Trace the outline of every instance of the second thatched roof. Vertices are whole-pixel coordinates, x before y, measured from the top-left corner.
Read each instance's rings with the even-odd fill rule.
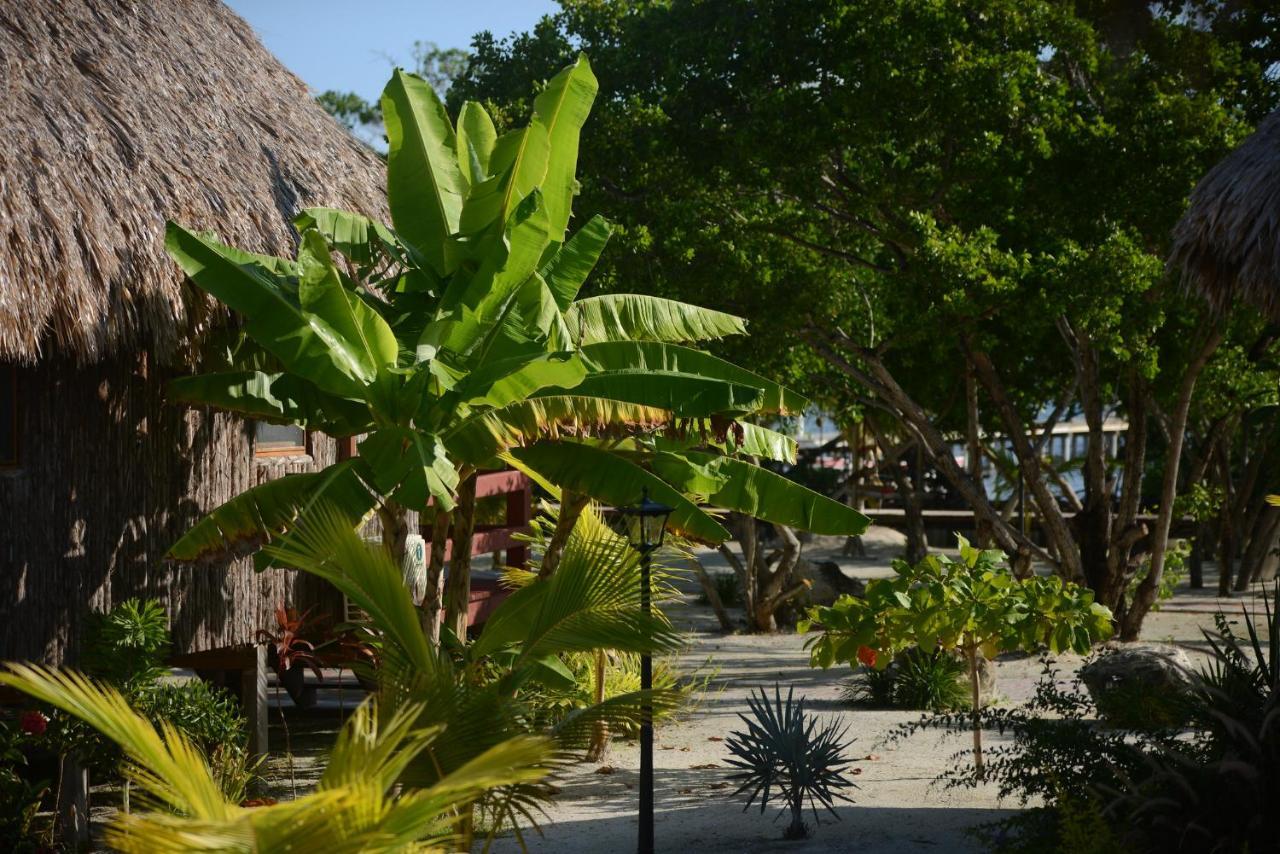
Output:
[[[288,222],[302,205],[332,205],[386,219],[383,163],[315,104],[304,85],[262,46],[242,20],[216,0],[30,0],[0,5],[0,307],[0,361],[30,362],[56,352],[89,362],[121,350],[144,347],[169,357],[210,317],[209,304],[184,285],[180,271],[162,250],[165,219],[216,232],[230,243],[260,252],[291,254],[294,237]]]
[[[1181,270],[1185,280],[1220,310],[1239,300],[1247,301],[1280,320],[1280,112],[1268,116],[1253,134],[1211,170],[1193,190],[1189,208],[1175,228],[1170,265]]]

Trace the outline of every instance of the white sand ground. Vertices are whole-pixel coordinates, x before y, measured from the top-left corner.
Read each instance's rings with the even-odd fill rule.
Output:
[[[967,738],[925,732],[892,746],[881,741],[898,724],[918,718],[918,712],[853,709],[839,702],[840,684],[851,672],[846,666],[825,671],[809,669],[803,637],[791,632],[769,636],[721,634],[709,607],[696,605],[696,583],[688,581],[682,601],[667,607],[672,619],[690,632],[691,645],[680,659],[685,669],[718,669],[700,706],[682,720],[659,725],[656,734],[656,836],[658,852],[723,852],[966,852],[983,850],[964,830],[1007,815],[1019,805],[999,802],[993,786],[947,790],[932,781],[968,744]],[[780,838],[785,822],[755,808],[744,813],[740,802],[729,798],[724,737],[742,724],[736,714],[747,709],[745,699],[756,687],[771,687],[776,682],[806,698],[808,709],[846,721],[854,741],[848,755],[859,757],[853,803],[838,807],[839,822],[826,815],[809,840],[789,843]],[[616,740],[604,763],[582,764],[567,776],[544,824],[544,837],[525,837],[531,852],[623,852],[635,850],[638,745]],[[1220,607],[1238,615],[1242,599],[1220,601],[1202,591],[1191,591],[1184,586],[1172,600],[1148,619],[1144,639],[1178,642],[1194,655],[1204,648],[1199,626],[1212,626],[1212,614]],[[886,575],[895,546],[893,533],[873,530],[871,554],[867,559],[845,559],[829,544],[814,544],[806,550],[809,558],[837,560],[848,575],[866,579]],[[1035,657],[997,661],[998,692],[1005,704],[1026,702],[1041,672]],[[700,556],[710,572],[730,571],[717,554]],[[1063,672],[1074,672],[1080,658],[1060,656]],[[495,852],[519,851],[514,840],[499,840]],[[1206,569],[1208,588],[1217,583],[1210,567]],[[987,744],[997,743],[995,734],[987,734]]]

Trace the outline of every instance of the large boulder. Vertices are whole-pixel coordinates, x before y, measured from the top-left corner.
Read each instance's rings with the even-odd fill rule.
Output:
[[[1190,660],[1182,650],[1172,644],[1156,643],[1132,643],[1110,645],[1081,669],[1080,675],[1102,718],[1113,726],[1124,729],[1157,729],[1181,726],[1186,721],[1194,679]]]
[[[808,605],[829,606],[842,595],[850,595],[860,598],[865,595],[865,583],[854,577],[846,574],[839,564],[832,561],[823,561],[815,562],[801,559],[796,566],[795,573],[797,577],[808,582],[809,588],[806,599]]]

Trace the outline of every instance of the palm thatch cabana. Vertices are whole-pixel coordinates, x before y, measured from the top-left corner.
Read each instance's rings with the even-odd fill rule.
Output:
[[[1190,206],[1175,228],[1169,265],[1181,271],[1186,281],[1220,311],[1239,299],[1251,303],[1275,319],[1280,319],[1280,111],[1267,117],[1239,147],[1216,165],[1197,185],[1191,195]]]
[[[135,595],[159,597],[169,608],[179,652],[250,642],[280,601],[333,603],[330,595],[286,574],[255,574],[245,562],[200,569],[167,567],[162,557],[175,538],[204,512],[259,481],[333,461],[334,443],[317,436],[299,453],[256,458],[254,426],[227,416],[185,410],[165,400],[166,381],[191,369],[203,335],[221,320],[212,305],[191,288],[162,250],[165,219],[215,231],[235,245],[279,255],[293,252],[291,217],[304,205],[333,205],[386,219],[382,163],[315,104],[304,85],[267,52],[244,22],[216,0],[32,0],[0,5],[0,99],[4,141],[0,156],[0,657],[61,661],[75,656],[81,614]]]

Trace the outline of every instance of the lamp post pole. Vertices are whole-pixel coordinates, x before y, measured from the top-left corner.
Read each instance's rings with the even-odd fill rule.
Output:
[[[645,652],[641,658],[641,689],[645,695],[641,709],[640,745],[641,749],[640,767],[639,817],[638,854],[654,854],[654,783],[653,760],[653,724],[652,705],[648,693],[652,688],[652,661],[649,653]],[[652,547],[646,545],[641,552],[641,601],[643,613],[647,621],[651,614],[651,595],[650,574]]]
[[[645,624],[651,625],[652,610],[651,595],[651,555],[663,545],[668,517],[672,514],[674,508],[650,499],[646,487],[638,504],[609,510],[609,517],[614,529],[640,555],[641,606]],[[641,688],[643,695],[641,707],[639,819],[637,851],[641,854],[654,854],[653,708],[650,693],[652,689],[652,660],[649,651],[641,654]]]

